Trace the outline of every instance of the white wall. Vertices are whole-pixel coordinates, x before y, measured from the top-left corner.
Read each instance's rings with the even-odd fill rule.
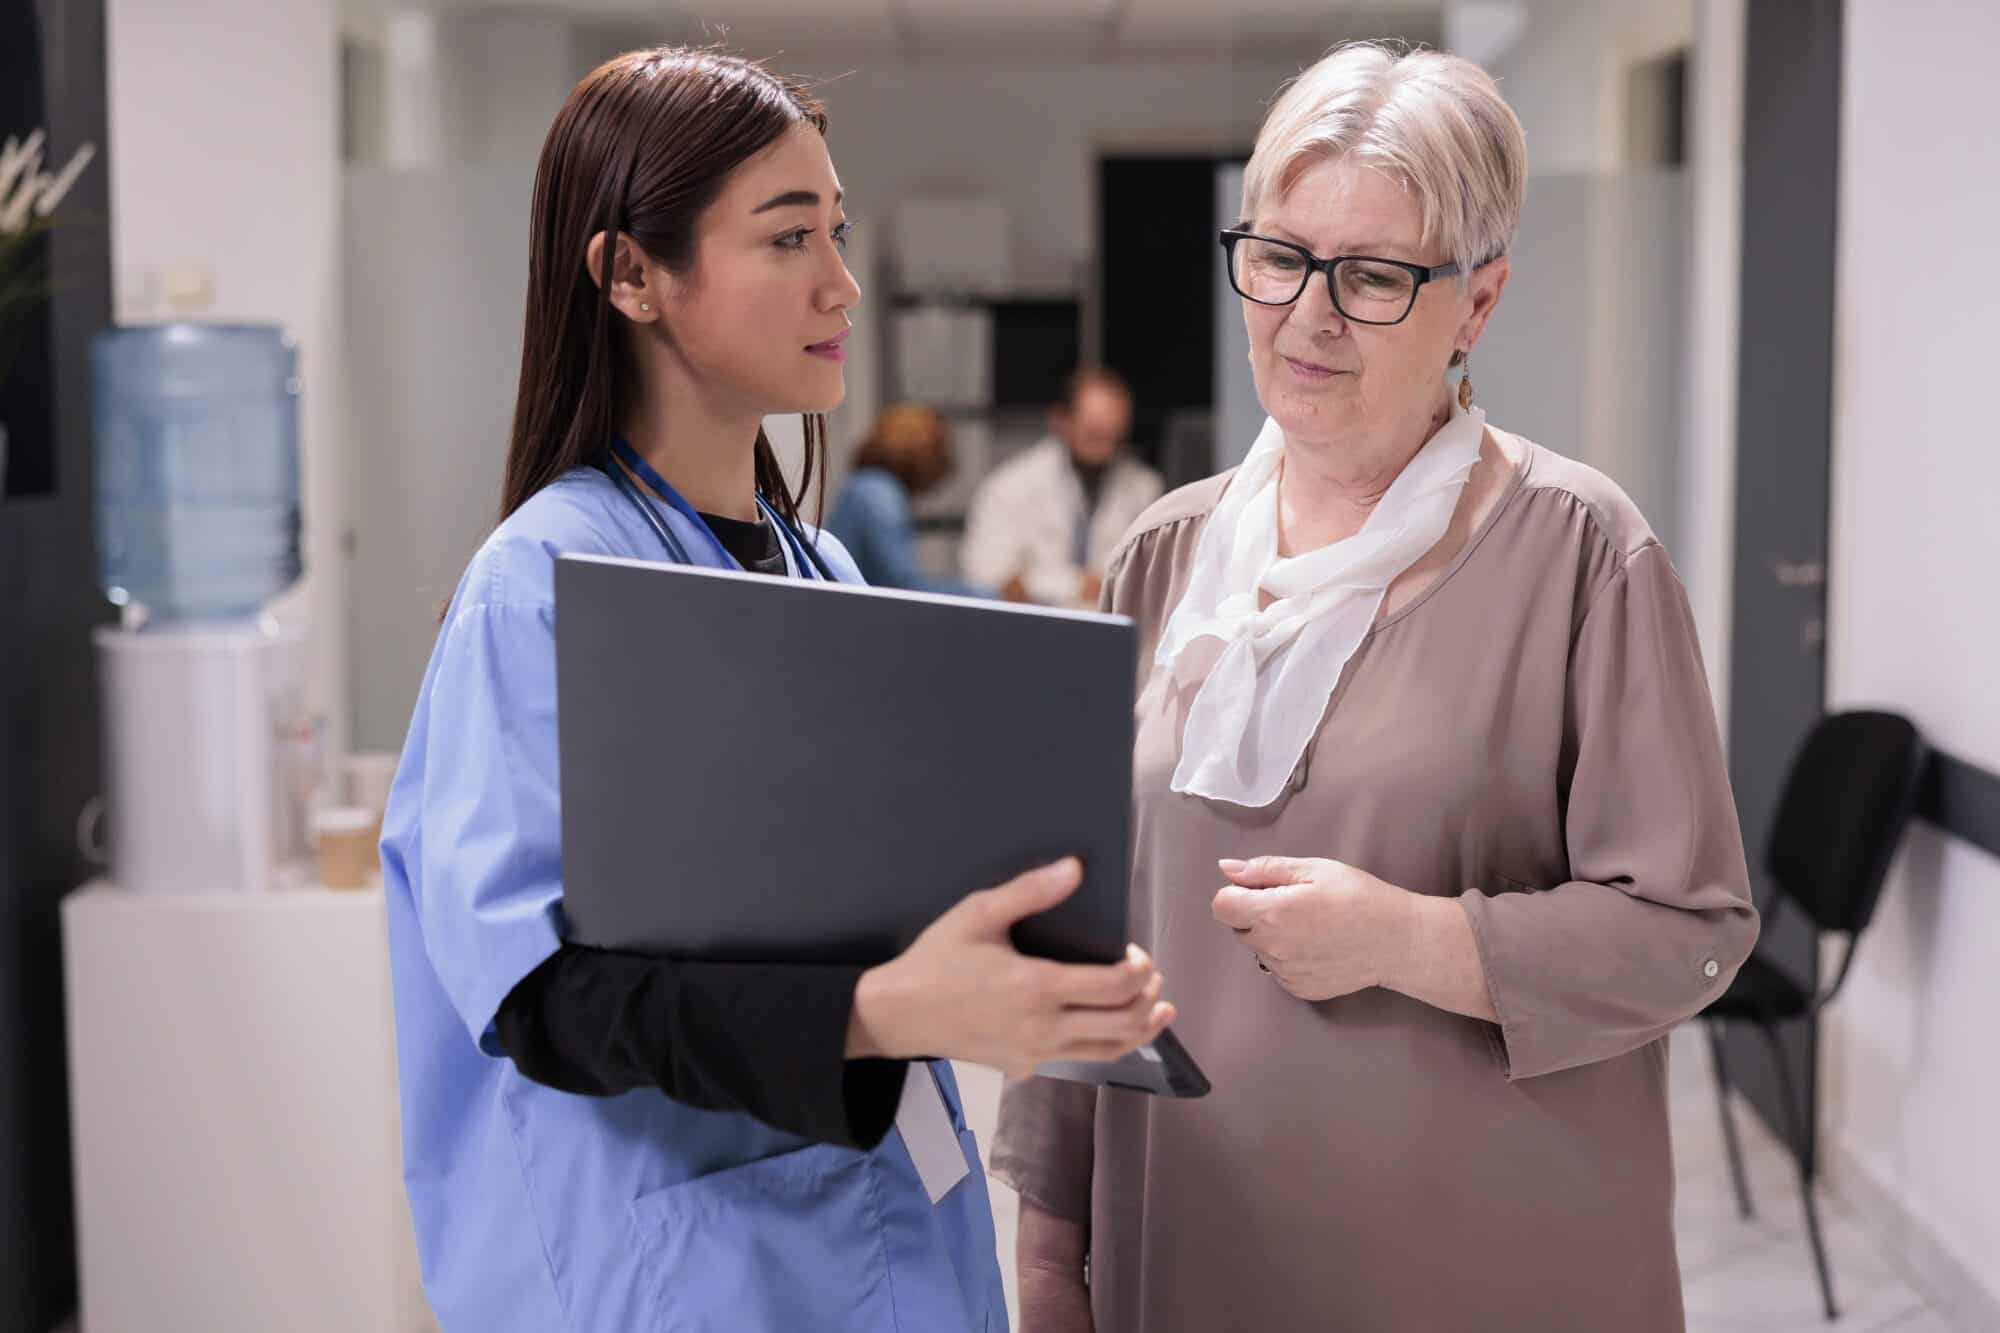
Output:
[[[1625,485],[1667,539],[1692,603],[1719,719],[1727,736],[1733,571],[1740,258],[1744,29],[1746,0],[1617,1],[1546,0],[1520,7],[1526,22],[1490,66],[1528,135],[1531,177],[1513,281],[1476,365],[1475,383],[1501,423],[1605,469]],[[1668,198],[1655,226],[1631,210],[1649,187],[1639,184],[1623,202],[1591,205],[1586,198],[1624,170],[1625,70],[1684,46],[1690,50],[1684,184]],[[1662,293],[1675,307],[1671,340],[1646,323],[1644,301]],[[1557,271],[1591,255],[1599,272],[1564,285]],[[1639,245],[1647,261],[1636,273],[1625,273],[1618,245]],[[1608,207],[1628,225],[1621,240],[1595,219]],[[1628,375],[1641,377],[1637,394],[1598,391]],[[1621,331],[1616,341],[1595,337],[1591,326]],[[1648,419],[1660,407],[1674,419]]]
[[[1489,66],[1526,130],[1531,166],[1536,172],[1589,174],[1616,171],[1624,164],[1626,71],[1688,45],[1694,34],[1694,0],[1536,0],[1523,7],[1528,19],[1512,51]]]
[[[1680,420],[1683,396],[1686,180],[1678,169],[1624,173],[1536,173],[1529,182],[1507,290],[1470,363],[1475,392],[1494,424],[1603,471],[1622,485],[1672,551],[1678,549]]]
[[[1610,18],[1603,6],[1588,0],[1545,0],[1530,7],[1527,25],[1512,53],[1489,66],[1526,131],[1531,170],[1538,174],[1597,173],[1616,170],[1622,138],[1611,87]]]
[[[1516,7],[1481,2],[1464,8],[1515,12],[1471,15],[1475,39],[1497,31],[1505,47],[1488,62],[1528,138],[1531,178],[1513,280],[1476,365],[1475,383],[1502,423],[1605,469],[1629,489],[1668,540],[1694,610],[1717,711],[1727,735],[1733,567],[1745,0],[1616,1],[1544,0]],[[1669,191],[1655,225],[1633,211],[1650,189],[1643,183],[1593,208],[1586,198],[1625,170],[1625,71],[1684,46],[1690,52],[1684,185]],[[1643,302],[1660,294],[1675,304],[1672,338],[1647,325]],[[1590,255],[1601,272],[1564,285],[1552,274]],[[1619,245],[1639,245],[1647,261],[1635,274],[1623,272]],[[1633,396],[1596,391],[1628,374],[1644,380]],[[1622,240],[1594,219],[1607,207],[1627,224]],[[1591,335],[1591,325],[1621,331],[1616,342]],[[1672,414],[1670,422],[1647,419],[1655,407]]]
[[[1626,163],[1627,71],[1689,44],[1695,31],[1692,2],[1545,0],[1522,8],[1526,20],[1511,48],[1488,63],[1527,136],[1530,175],[1508,290],[1471,363],[1475,391],[1495,424],[1605,471],[1628,492],[1672,550],[1683,550],[1682,418],[1687,405],[1683,366],[1687,348],[1689,184],[1683,171]]]
[[[829,146],[855,216],[871,228],[887,229],[893,202],[909,194],[966,192],[1000,196],[1012,209],[1017,282],[1023,287],[1068,290],[1087,287],[1084,267],[1096,249],[1095,161],[1102,151],[1247,151],[1277,85],[1298,72],[1300,61],[1217,62],[1175,65],[1064,65],[985,68],[865,68],[818,88],[830,111]],[[847,69],[805,50],[784,55],[783,67],[822,77]]]
[[[114,305],[121,319],[155,317],[161,273],[174,267],[204,269],[212,279],[213,301],[201,318],[277,322],[299,339],[300,350],[305,579],[277,608],[281,618],[306,627],[314,643],[312,697],[328,718],[330,743],[338,750],[347,735],[347,668],[341,625],[345,615],[345,451],[338,287],[339,160],[338,75],[335,0],[179,0],[106,0]]]
[[[350,611],[356,744],[367,749],[400,749],[443,609],[468,561],[495,522],[518,370],[525,291],[530,178],[515,168],[460,166],[430,172],[359,166],[348,170],[344,201],[344,279],[348,296],[347,358],[355,448],[352,506],[354,540]]]
[[[452,14],[441,19],[442,39],[452,51],[450,91],[457,136],[474,163],[534,162],[556,112],[585,71],[570,23],[560,15],[519,12]]]
[[[1828,706],[1885,706],[1909,713],[1937,744],[1987,769],[2000,769],[2000,699],[1994,692],[2000,637],[1993,578],[2000,561],[2000,458],[1991,431],[1992,319],[2000,307],[2000,272],[1991,249],[2000,221],[2000,141],[1990,130],[2000,106],[1989,55],[2000,48],[2000,7],[1922,0],[1891,6],[1856,0],[1846,6],[1842,103]],[[1829,1126],[1836,1167],[1890,1198],[2000,1309],[2000,1061],[1994,1060],[1993,1016],[2000,1011],[2000,861],[1923,826],[1911,835],[1828,1030]]]

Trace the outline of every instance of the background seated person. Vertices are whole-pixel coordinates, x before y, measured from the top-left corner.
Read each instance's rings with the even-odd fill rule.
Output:
[[[951,471],[953,463],[948,425],[932,407],[906,402],[885,408],[878,416],[854,459],[854,469],[829,517],[828,526],[852,554],[864,578],[870,585],[966,595],[987,595],[987,591],[958,580],[934,577],[925,571],[918,560],[911,500],[938,485]]]
[[[979,489],[971,505],[961,563],[968,580],[1000,589],[1007,598],[1065,607],[1096,607],[1107,559],[1128,528],[1163,491],[1159,473],[1130,455],[1125,443],[1132,419],[1131,396],[1122,378],[1105,368],[1084,368],[1070,377],[1066,400],[1049,411],[1050,436],[992,472]]]

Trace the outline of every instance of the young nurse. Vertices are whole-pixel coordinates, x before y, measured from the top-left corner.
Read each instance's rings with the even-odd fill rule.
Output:
[[[1009,945],[1008,926],[1073,891],[1079,868],[1065,861],[969,895],[900,956],[875,968],[670,961],[587,949],[564,941],[552,580],[558,554],[587,552],[855,583],[855,565],[835,540],[806,526],[759,422],[769,413],[807,414],[808,475],[822,454],[818,417],[843,397],[842,344],[859,291],[841,259],[846,220],[817,102],[794,84],[751,63],[708,51],[657,48],[612,59],[575,88],[547,135],[534,185],[523,357],[499,526],[469,564],[445,617],[413,717],[383,832],[408,1192],[428,1296],[445,1330],[1001,1330],[1007,1326],[985,1184],[945,1056],[1024,1073],[1047,1059],[1111,1059],[1154,1037],[1173,1017],[1150,959],[1086,968],[1024,958]],[[916,1165],[905,1129],[928,1115],[943,1127],[952,1183],[936,1200],[937,1164]],[[728,885],[680,883],[664,861],[646,892],[727,893]],[[699,710],[702,700],[661,695],[627,700],[632,710]],[[728,635],[728,625],[688,624],[687,635]],[[793,812],[765,811],[776,838]]]

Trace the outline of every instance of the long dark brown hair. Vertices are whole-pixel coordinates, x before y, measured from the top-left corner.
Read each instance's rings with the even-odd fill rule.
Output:
[[[622,320],[615,319],[607,282],[594,281],[584,258],[591,237],[603,232],[606,269],[621,233],[673,273],[684,273],[694,265],[697,219],[719,195],[730,172],[801,122],[826,132],[825,110],[802,86],[755,63],[714,50],[662,47],[625,53],[603,64],[576,86],[555,118],[540,154],[531,207],[530,259],[520,375],[500,510],[502,521],[564,472],[603,460],[614,434],[622,377],[631,373]],[[796,522],[804,492],[814,478],[825,495],[825,418],[810,413],[804,417],[805,465],[799,488],[793,491],[762,428],[755,441],[755,483],[758,493],[789,521]]]

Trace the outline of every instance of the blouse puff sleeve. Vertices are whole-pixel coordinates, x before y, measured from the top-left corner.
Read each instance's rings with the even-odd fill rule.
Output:
[[[1634,551],[1590,603],[1573,648],[1566,702],[1564,753],[1573,757],[1565,790],[1564,831],[1572,879],[1541,892],[1471,890],[1461,895],[1504,1038],[1510,1080],[1540,1076],[1626,1054],[1659,1038],[1723,994],[1758,934],[1739,825],[1688,601],[1665,551],[1654,541]]]

